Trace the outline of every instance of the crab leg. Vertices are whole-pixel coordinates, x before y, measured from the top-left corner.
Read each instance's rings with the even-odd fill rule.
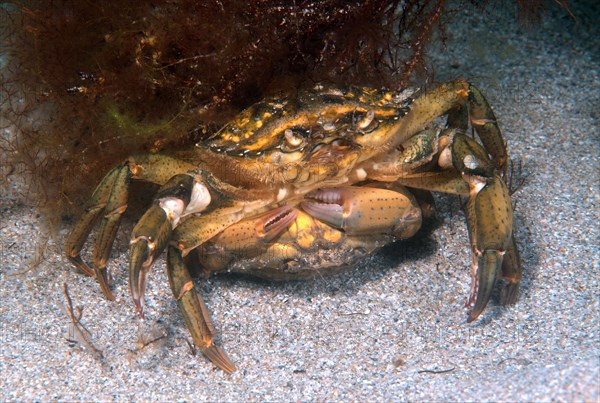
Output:
[[[143,299],[148,273],[155,259],[164,249],[170,239],[184,257],[191,251],[231,225],[271,203],[277,196],[268,191],[237,188],[222,182],[212,175],[202,170],[192,170],[185,174],[175,175],[158,191],[153,203],[133,229],[131,241],[130,276],[130,289],[138,314],[143,315]],[[180,225],[179,221],[182,217],[187,217]]]
[[[454,166],[462,175],[464,180],[469,184],[470,190],[469,200],[467,206],[467,221],[472,249],[472,270],[473,274],[471,290],[466,306],[474,306],[466,321],[472,322],[483,312],[490,298],[496,278],[503,270],[503,258],[512,243],[512,220],[513,216],[512,205],[508,189],[504,181],[495,171],[494,164],[490,161],[481,145],[470,138],[460,134],[456,134],[452,143],[452,158]],[[518,269],[507,265],[505,272],[509,275],[511,270]],[[513,248],[513,254],[517,251]]]
[[[108,279],[106,267],[106,262],[119,225],[122,213],[127,209],[128,190],[131,174],[127,164],[115,168],[106,175],[95,190],[87,206],[83,215],[79,220],[65,242],[65,253],[69,260],[86,274],[95,276],[106,298],[114,301],[114,297],[108,286]],[[80,258],[80,252],[84,243],[92,229],[98,220],[101,220],[93,256],[93,270]]]
[[[468,322],[475,320],[484,309],[490,297],[496,277],[501,274],[506,284],[501,296],[504,304],[514,302],[518,291],[521,272],[517,251],[512,233],[512,205],[506,185],[500,174],[506,171],[507,154],[506,146],[491,108],[478,89],[465,81],[459,80],[441,86],[414,100],[410,111],[395,129],[399,133],[392,138],[392,145],[402,144],[403,150],[397,157],[400,165],[389,159],[367,168],[370,178],[388,181],[394,180],[403,185],[424,189],[459,194],[468,194],[467,219],[473,253],[472,271],[473,275],[471,290],[467,305],[474,306],[468,317]],[[437,117],[448,114],[447,126],[440,134],[438,147],[429,141],[433,136],[426,130],[418,131]],[[429,162],[429,156],[438,156],[436,170],[432,172],[418,172],[422,161]],[[483,146],[465,135],[469,122],[478,134]]]
[[[505,282],[500,301],[505,305],[514,302],[518,293],[521,271],[518,254],[512,233],[512,205],[506,184],[498,173],[499,166],[488,157],[488,150],[474,140],[461,133],[465,125],[459,118],[464,116],[465,106],[461,105],[449,115],[448,124],[460,126],[445,128],[440,137],[439,156],[437,162],[442,171],[407,173],[403,172],[388,161],[378,166],[379,171],[369,172],[370,177],[386,180],[395,180],[400,184],[411,187],[454,194],[469,195],[469,201],[467,207],[467,220],[472,248],[472,284],[467,306],[474,306],[468,318],[469,322],[475,320],[484,309],[490,297],[496,278],[501,274]],[[417,151],[406,148],[397,158],[405,161],[407,156],[416,156],[412,164],[418,166],[421,159],[428,159],[432,152],[429,147],[423,147],[423,154],[417,147]],[[482,124],[484,136],[493,137],[497,126],[487,124]],[[491,112],[481,108],[484,112],[478,111],[480,118],[485,111],[488,119],[492,116]],[[479,99],[478,106],[485,101]]]
[[[213,339],[216,332],[210,318],[210,314],[204,302],[194,286],[190,275],[184,263],[180,250],[173,246],[169,246],[167,254],[167,273],[172,292],[176,299],[178,307],[191,334],[194,342],[208,359],[224,371],[228,373],[233,373],[236,369],[233,363],[222,349],[213,343]]]
[[[216,332],[211,322],[209,313],[200,295],[194,287],[192,280],[183,260],[182,251],[175,246],[168,246],[167,272],[172,291],[182,315],[195,343],[209,360],[226,372],[231,373],[235,371],[235,366],[222,349],[213,344],[213,339]],[[283,206],[259,215],[242,221],[229,227],[210,241],[210,245],[202,244],[203,250],[212,249],[216,250],[214,254],[207,255],[209,264],[216,263],[209,258],[221,259],[225,256],[230,259],[238,255],[245,256],[251,253],[262,253],[270,242],[287,229],[297,216],[299,211],[289,206]],[[222,262],[217,268],[225,267],[230,262]],[[208,263],[202,258],[203,263]]]
[[[487,101],[478,89],[469,83],[469,109],[470,123],[474,126],[477,133],[483,144],[485,149],[491,156],[496,167],[505,173],[507,166],[508,159],[505,141],[502,136],[494,114]]]
[[[164,185],[159,189],[152,205],[142,217],[132,231],[131,242],[131,252],[129,273],[131,294],[138,313],[143,316],[143,299],[149,271],[155,259],[165,248],[173,230],[183,215],[205,210],[211,201],[211,196],[207,188],[201,182],[196,182],[193,176],[186,174],[180,174],[174,176]]]
[[[512,234],[512,207],[506,186],[502,179],[497,176],[484,181],[474,180],[472,187],[472,193],[467,206],[467,220],[471,241],[473,257],[473,277],[472,290],[467,304],[474,306],[468,317],[467,322],[475,320],[484,310],[490,297],[497,276],[502,270],[503,258],[509,246]],[[482,186],[480,190],[476,189]]]
[[[241,201],[233,202],[228,206],[220,208],[216,208],[209,213],[190,217],[184,222],[177,226],[173,233],[172,240],[185,258],[190,252],[228,228],[244,219],[262,211],[267,206],[275,201],[275,196],[269,197],[263,194],[259,196],[260,191],[256,191],[256,199],[252,201]]]
[[[100,182],[86,206],[84,214],[80,217],[73,230],[69,235],[65,243],[65,254],[72,263],[86,274],[96,277],[99,284],[107,299],[114,301],[114,297],[109,287],[106,265],[122,216],[127,208],[130,181],[135,179],[162,184],[175,172],[186,171],[194,167],[190,164],[170,157],[157,155],[130,157],[127,162],[112,169]],[[80,252],[88,236],[98,221],[100,221],[93,254],[93,269],[81,259]]]
[[[379,233],[390,233],[402,239],[407,238],[415,234],[421,225],[421,211],[417,202],[409,192],[402,188],[393,190],[365,187],[338,187],[315,190],[305,195],[306,201],[301,203],[302,209],[315,218],[344,231],[350,235],[372,234]]]
[[[464,105],[467,105],[471,123],[477,132],[486,150],[490,153],[497,168],[502,170],[506,167],[507,157],[506,147],[491,107],[477,88],[463,79],[443,84],[414,100],[409,113],[382,139],[381,144],[387,141],[390,146],[395,147],[403,143],[420,131],[428,124],[440,116],[449,114],[449,124],[454,124],[457,129],[465,129],[465,123],[458,123],[467,116]]]

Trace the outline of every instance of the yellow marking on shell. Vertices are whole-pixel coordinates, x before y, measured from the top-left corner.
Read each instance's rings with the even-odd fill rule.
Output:
[[[351,102],[345,105],[339,105],[327,106],[319,111],[319,119],[329,124],[333,124],[339,118],[351,114],[359,112],[360,113],[365,113],[369,112],[368,106],[358,105],[353,102]],[[398,109],[390,107],[380,107],[372,109],[375,119],[386,120],[395,117],[398,113]],[[363,99],[359,99],[361,103],[372,105],[371,103]]]
[[[221,141],[238,144],[242,147],[244,152],[266,151],[285,142],[292,147],[301,145],[305,140],[295,134],[292,130],[299,129],[310,131],[317,128],[317,132],[346,130],[350,117],[354,118],[354,113],[363,113],[367,114],[358,125],[364,128],[370,126],[372,122],[379,122],[379,124],[397,119],[399,110],[392,106],[388,106],[387,102],[393,102],[393,92],[382,93],[377,90],[360,89],[355,93],[349,92],[340,99],[341,104],[332,104],[321,102],[318,96],[307,100],[307,107],[296,110],[277,110],[276,106],[282,107],[285,105],[271,105],[270,111],[260,111],[255,108],[251,108],[243,112],[219,135]],[[385,137],[385,130],[380,135],[376,132],[364,137],[360,136],[353,140],[359,143],[363,142],[367,145],[373,142],[377,143],[383,141],[380,137]],[[277,164],[294,161],[302,157],[291,156],[287,155],[280,162],[272,161]],[[321,169],[316,174],[322,174],[326,171]],[[380,129],[385,129],[384,124]]]
[[[238,117],[235,122],[235,126],[240,127],[242,127],[246,125],[250,122],[250,115],[253,111],[247,110],[241,113]]]
[[[261,132],[260,135],[254,136],[254,132],[249,132],[249,134],[244,134],[244,138],[249,138],[254,137],[254,142],[249,144],[245,144],[245,148],[250,151],[258,151],[266,149],[279,139],[279,134],[283,131],[284,133],[286,129],[298,126],[308,126],[311,120],[317,119],[314,115],[303,114],[295,118],[288,120],[283,124],[274,128],[267,132]]]
[[[270,136],[259,136],[261,137],[257,137],[255,142],[245,145],[245,148],[250,151],[259,151],[268,148],[268,146],[272,143],[274,139]],[[252,132],[249,136],[248,138],[250,138],[254,137]]]

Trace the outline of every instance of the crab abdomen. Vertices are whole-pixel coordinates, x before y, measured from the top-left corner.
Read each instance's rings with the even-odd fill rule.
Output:
[[[318,220],[301,210],[294,209],[296,217],[283,233],[274,241],[261,245],[256,244],[251,247],[226,239],[233,231],[237,231],[246,224],[241,223],[216,237],[207,243],[198,248],[199,259],[206,274],[223,271],[247,274],[258,277],[273,280],[303,279],[316,277],[337,272],[352,265],[365,256],[393,240],[392,234],[381,234],[365,236],[349,236],[342,231],[334,228]]]

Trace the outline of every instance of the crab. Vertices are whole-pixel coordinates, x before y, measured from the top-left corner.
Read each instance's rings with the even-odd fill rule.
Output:
[[[508,154],[494,113],[478,88],[463,80],[456,80],[426,92],[409,90],[397,91],[356,87],[342,89],[320,86],[292,97],[263,100],[240,113],[232,122],[188,151],[168,155],[154,154],[133,156],[109,172],[100,182],[64,244],[66,256],[81,271],[96,278],[106,298],[113,300],[106,264],[122,217],[127,207],[130,184],[134,179],[161,185],[152,202],[131,233],[129,283],[135,309],[143,317],[145,288],[151,267],[159,255],[167,249],[166,268],[171,289],[194,343],[214,365],[231,374],[236,366],[214,340],[216,332],[208,310],[195,287],[188,266],[196,260],[205,276],[220,272],[239,272],[276,280],[314,277],[337,271],[388,243],[415,235],[431,208],[433,191],[468,196],[466,215],[472,253],[472,283],[466,306],[472,308],[466,320],[471,323],[484,311],[498,277],[504,280],[499,301],[504,304],[515,303],[522,272],[513,233],[513,207],[505,179]],[[97,226],[91,267],[83,260],[80,253],[91,231]],[[477,133],[480,143],[468,133],[470,127]]]

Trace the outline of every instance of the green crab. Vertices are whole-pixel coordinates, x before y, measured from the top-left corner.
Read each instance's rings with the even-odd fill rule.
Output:
[[[114,299],[108,283],[107,260],[123,213],[127,208],[131,180],[146,181],[161,185],[152,204],[132,230],[129,275],[131,294],[138,314],[143,315],[145,286],[153,261],[167,249],[167,271],[171,289],[196,346],[216,365],[228,373],[236,370],[232,360],[213,342],[215,331],[208,311],[191,278],[184,258],[195,255],[206,275],[224,271],[247,273],[269,279],[307,278],[334,271],[392,241],[411,237],[417,232],[430,205],[432,191],[469,196],[466,211],[472,251],[472,287],[466,304],[472,308],[466,321],[474,321],[486,307],[497,277],[504,279],[500,302],[507,304],[515,302],[522,273],[513,234],[513,212],[511,198],[504,179],[508,159],[506,146],[491,108],[478,89],[464,80],[450,82],[424,93],[407,90],[399,92],[357,87],[342,89],[319,86],[294,97],[263,100],[240,113],[234,120],[190,151],[172,155],[135,155],[109,172],[99,184],[65,243],[65,254],[81,271],[96,278],[107,299]],[[98,226],[91,267],[80,258],[81,250],[94,226]],[[466,134],[470,126],[476,131],[481,143]]]

